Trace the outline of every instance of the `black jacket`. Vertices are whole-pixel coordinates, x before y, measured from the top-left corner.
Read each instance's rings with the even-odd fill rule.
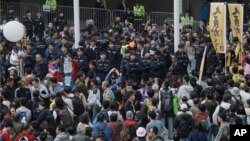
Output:
[[[37,77],[41,80],[43,80],[46,75],[48,71],[48,67],[47,63],[43,60],[41,61],[36,63],[34,69],[36,76]]]

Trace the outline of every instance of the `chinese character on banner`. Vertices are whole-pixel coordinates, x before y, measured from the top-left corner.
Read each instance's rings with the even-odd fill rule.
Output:
[[[243,5],[239,4],[228,4],[229,13],[230,19],[230,23],[232,31],[233,37],[237,37],[239,39],[239,43],[236,45],[235,54],[239,62],[240,65],[241,63],[241,61],[242,55],[244,51],[244,50],[241,44],[242,40],[243,30],[243,9],[244,11]]]
[[[217,53],[225,53],[226,49],[225,50],[226,46],[226,7],[225,3],[211,3],[210,14],[210,21],[209,26],[211,39],[214,47]]]

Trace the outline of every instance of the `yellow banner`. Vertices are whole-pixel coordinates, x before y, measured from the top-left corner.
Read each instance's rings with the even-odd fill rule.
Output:
[[[211,39],[214,47],[217,53],[225,53],[226,51],[226,7],[225,3],[211,3],[210,14],[210,19],[209,26]]]
[[[239,4],[228,4],[229,13],[231,26],[233,37],[238,37],[238,38],[240,42],[242,41],[243,29],[243,5]]]

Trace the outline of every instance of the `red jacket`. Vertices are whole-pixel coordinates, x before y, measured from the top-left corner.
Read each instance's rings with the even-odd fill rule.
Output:
[[[15,140],[15,141],[19,141],[19,139],[23,136],[27,137],[29,141],[32,141],[36,139],[35,135],[31,132],[27,130],[23,130],[25,131],[21,131],[23,132],[17,136]]]
[[[11,141],[10,134],[7,132],[3,132],[1,129],[0,131],[0,135],[2,136],[3,140],[4,141]]]

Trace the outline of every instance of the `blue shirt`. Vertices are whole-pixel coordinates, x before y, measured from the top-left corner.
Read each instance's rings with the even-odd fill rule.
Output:
[[[164,128],[164,126],[162,122],[158,120],[153,120],[155,121],[150,121],[146,126],[147,135],[149,133],[151,128],[155,126],[156,128],[157,126],[158,132],[157,136],[161,136],[163,132]]]

